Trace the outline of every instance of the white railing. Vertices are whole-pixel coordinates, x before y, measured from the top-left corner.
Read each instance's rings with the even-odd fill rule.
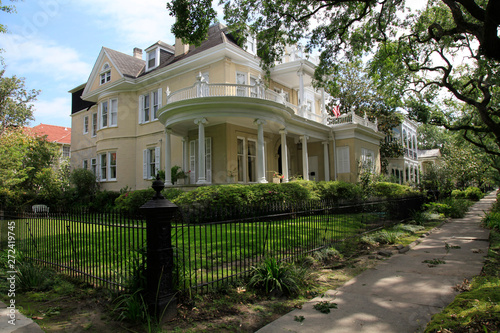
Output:
[[[361,117],[357,115],[352,111],[352,112],[345,114],[342,115],[337,118],[335,117],[331,117],[329,121],[332,127],[337,126],[343,124],[353,123],[354,124],[359,124],[367,127],[373,129],[376,133],[378,130],[378,121],[376,118],[374,122],[372,122],[365,116],[366,117]]]
[[[367,117],[359,117],[353,112],[339,116],[338,118],[333,117],[329,117],[325,114],[318,114],[310,111],[306,105],[298,106],[290,103],[286,101],[286,95],[283,91],[279,93],[266,88],[260,79],[253,85],[221,83],[213,84],[206,83],[201,75],[199,75],[195,84],[191,87],[185,88],[171,93],[167,87],[166,94],[166,104],[197,98],[208,97],[246,97],[262,99],[277,102],[293,110],[294,114],[320,123],[326,124],[330,123],[331,127],[340,125],[353,123],[362,125],[377,131],[377,120],[374,122],[369,121]]]

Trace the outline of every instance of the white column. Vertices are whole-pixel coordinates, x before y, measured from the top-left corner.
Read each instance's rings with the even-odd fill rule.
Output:
[[[282,170],[284,178],[283,177],[283,182],[288,182],[289,178],[288,171],[288,158],[287,154],[288,148],[287,150],[286,136],[287,132],[286,129],[282,129],[279,131],[281,135],[281,158]]]
[[[308,157],[307,144],[308,136],[304,135],[300,137],[302,144],[302,149],[303,169],[303,179],[305,180],[309,180],[309,172]]]
[[[194,121],[198,126],[198,179],[196,184],[207,184],[206,178],[205,151],[205,129],[204,127],[207,122],[206,118],[199,118]]]
[[[171,171],[171,136],[172,130],[166,127],[165,132],[165,186],[172,186]]]
[[[302,106],[305,105],[305,98],[304,85],[303,74],[302,70],[301,70],[297,73],[299,77],[299,110],[301,109],[303,110]]]
[[[324,149],[324,161],[325,177],[325,181],[330,181],[330,175],[329,152],[329,148],[328,141],[323,141],[325,142],[322,142]]]
[[[257,183],[267,183],[265,175],[265,164],[264,143],[265,145],[264,138],[264,131],[263,126],[266,122],[265,120],[257,119],[253,122],[258,126],[257,150]]]

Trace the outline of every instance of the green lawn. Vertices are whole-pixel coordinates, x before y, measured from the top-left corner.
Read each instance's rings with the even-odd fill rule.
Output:
[[[334,215],[295,216],[291,219],[237,223],[214,223],[198,225],[190,224],[174,225],[172,231],[172,244],[174,248],[178,270],[178,278],[182,288],[204,284],[236,275],[247,270],[265,256],[272,256],[282,259],[301,255],[305,252],[343,240],[365,231],[366,227],[380,220],[379,214],[375,213],[336,214]],[[146,230],[144,221],[119,221],[114,223],[91,220],[83,222],[49,218],[16,220],[17,250],[23,252],[25,256],[54,264],[61,271],[80,278],[92,284],[110,287],[126,284],[126,280],[133,272],[135,264],[146,244]]]

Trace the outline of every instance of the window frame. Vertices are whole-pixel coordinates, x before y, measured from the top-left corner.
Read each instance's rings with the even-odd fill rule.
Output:
[[[111,68],[108,63],[105,63],[102,68],[100,75],[100,85],[103,85],[111,81]]]
[[[88,134],[89,130],[89,117],[87,114],[85,117],[84,115],[83,124],[83,133],[84,135]]]

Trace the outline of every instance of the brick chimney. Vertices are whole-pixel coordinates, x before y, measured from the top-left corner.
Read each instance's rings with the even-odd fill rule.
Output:
[[[143,50],[139,48],[135,47],[133,50],[133,55],[134,57],[142,60],[143,59],[142,54],[143,56]]]
[[[177,56],[182,55],[188,53],[189,49],[189,44],[183,44],[182,40],[180,38],[176,38],[175,43],[175,54],[173,55]]]

